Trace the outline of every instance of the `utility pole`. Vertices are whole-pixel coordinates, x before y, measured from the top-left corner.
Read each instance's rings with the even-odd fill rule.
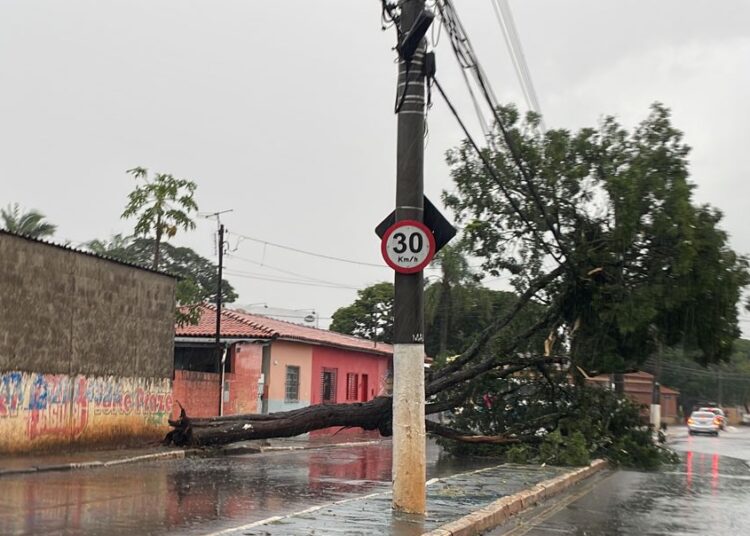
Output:
[[[652,394],[652,402],[650,408],[650,421],[653,426],[654,432],[658,432],[661,427],[661,393],[660,389],[661,385],[661,367],[663,346],[660,340],[657,342],[658,346],[656,365],[653,383]]]
[[[416,514],[425,514],[426,452],[424,358],[423,271],[411,274],[395,273],[393,384],[393,458],[392,462],[393,494],[393,509]],[[395,221],[409,220],[424,221],[423,185],[425,86],[423,67],[426,47],[423,37],[419,36],[419,43],[412,57],[405,58],[402,50],[399,64],[397,90],[398,114],[397,137],[397,175]],[[407,35],[424,10],[424,0],[400,0],[400,35]]]
[[[224,378],[224,354],[221,342],[221,318],[222,296],[223,260],[225,226],[219,222],[218,237],[218,273],[216,299],[216,329],[215,338],[217,357],[217,370],[219,373],[220,382],[219,403],[219,416],[223,416]]]
[[[222,417],[223,413],[224,381],[225,381],[224,368],[224,351],[221,341],[221,319],[222,297],[223,259],[225,240],[224,241],[225,228],[220,219],[220,215],[226,213],[233,212],[233,209],[230,209],[201,215],[207,218],[216,218],[218,227],[217,233],[218,237],[217,247],[218,259],[217,282],[215,303],[216,307],[215,349],[217,355],[216,360],[219,379],[219,388],[218,415]]]

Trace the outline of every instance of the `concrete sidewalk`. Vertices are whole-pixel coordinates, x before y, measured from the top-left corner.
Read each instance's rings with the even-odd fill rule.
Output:
[[[178,448],[155,445],[136,448],[130,448],[47,454],[15,456],[0,457],[0,476],[42,472],[80,470],[159,460],[199,457],[226,456],[278,451],[316,449],[334,447],[363,446],[377,443],[383,440],[362,436],[350,435],[345,438],[338,438],[334,436],[327,436],[316,438],[298,438],[246,441],[215,448]]]
[[[427,482],[427,504],[428,514],[424,517],[394,512],[391,507],[391,492],[383,492],[347,499],[282,516],[276,516],[263,520],[210,533],[205,536],[307,536],[316,534],[369,536],[375,534],[398,536],[466,536],[480,534],[502,523],[523,510],[559,494],[606,467],[605,461],[597,460],[589,466],[578,468],[567,468],[505,464],[433,480]]]

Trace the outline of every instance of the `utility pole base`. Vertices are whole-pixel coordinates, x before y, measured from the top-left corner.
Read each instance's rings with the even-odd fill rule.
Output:
[[[424,344],[394,344],[393,447],[393,464],[392,468],[393,488],[393,509],[414,514],[424,514],[426,509],[426,441],[424,395],[425,390],[424,377]]]
[[[661,404],[650,404],[650,422],[652,425],[655,432],[659,431],[661,424]]]

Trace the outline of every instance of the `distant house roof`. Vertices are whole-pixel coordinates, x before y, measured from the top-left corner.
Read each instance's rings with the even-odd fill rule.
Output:
[[[624,374],[625,391],[629,393],[651,393],[654,379],[653,375],[644,371],[629,373]],[[611,380],[610,375],[604,374],[587,378],[587,381],[593,382],[599,384],[608,385]],[[669,387],[662,385],[660,389],[661,394],[679,395],[679,391]]]
[[[304,326],[259,315],[247,313],[241,310],[222,309],[221,320],[221,338],[267,339],[296,341],[319,345],[365,352],[386,356],[390,356],[394,353],[392,345],[316,328]],[[176,337],[213,337],[215,333],[216,307],[209,305],[200,305],[200,319],[197,325],[176,326]]]
[[[167,272],[152,269],[148,267],[135,264],[85,250],[72,247],[68,245],[55,243],[21,234],[11,232],[5,229],[0,228],[0,235],[5,235],[55,248],[69,251],[74,253],[97,258],[106,261],[133,268],[176,279],[177,277]]]

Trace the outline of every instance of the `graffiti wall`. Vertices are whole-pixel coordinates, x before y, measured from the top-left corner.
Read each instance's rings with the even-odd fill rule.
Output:
[[[0,373],[0,453],[20,453],[44,450],[53,450],[75,445],[118,445],[161,438],[167,429],[167,420],[172,408],[171,383],[169,379],[149,379],[139,378],[74,376],[11,371]]]

